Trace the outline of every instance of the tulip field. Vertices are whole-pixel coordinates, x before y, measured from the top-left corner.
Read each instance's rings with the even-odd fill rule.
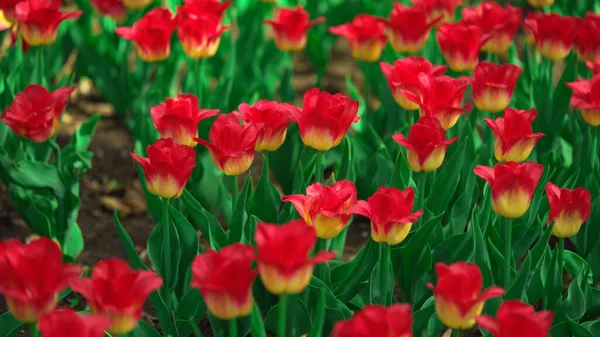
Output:
[[[600,0],[591,0],[83,0],[0,0],[0,336],[59,337],[245,337],[600,337]]]

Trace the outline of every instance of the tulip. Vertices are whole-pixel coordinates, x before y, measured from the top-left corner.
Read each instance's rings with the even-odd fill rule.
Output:
[[[433,291],[435,300],[435,310],[440,321],[450,328],[455,329],[466,329],[475,325],[475,318],[481,314],[486,300],[504,295],[504,289],[494,286],[489,288],[482,292],[483,279],[479,267],[472,263],[458,262],[450,265],[446,265],[442,263],[437,263],[435,269],[438,279],[436,285],[430,283],[426,286]]]
[[[145,8],[149,6],[153,1],[154,0],[123,0],[125,7],[132,10],[137,10]]]
[[[177,33],[185,54],[190,58],[197,59],[209,58],[215,55],[219,46],[223,32],[229,29],[229,26],[223,26],[221,20],[221,16],[217,14],[219,11],[214,12],[208,11],[207,7],[197,5],[195,3],[177,7]]]
[[[417,6],[408,7],[398,2],[395,2],[389,20],[383,20],[386,26],[386,31],[390,42],[394,50],[401,53],[415,54],[422,50],[429,38],[432,26],[441,20],[441,17],[431,20],[427,12]]]
[[[15,16],[18,23],[22,38],[31,46],[37,46],[50,45],[56,40],[59,26],[64,20],[76,19],[81,15],[81,11],[76,11],[64,12],[60,11],[61,0],[24,0],[15,5]]]
[[[134,42],[138,55],[143,61],[150,62],[156,62],[165,60],[169,57],[171,50],[170,42],[171,36],[175,29],[175,20],[168,9],[159,7],[152,10],[147,13],[138,21],[134,23],[132,27],[118,27],[115,31],[119,36],[127,40]]]
[[[219,110],[201,109],[198,108],[199,105],[198,98],[192,94],[181,94],[174,98],[166,98],[165,102],[151,108],[150,110],[153,123],[155,127],[163,138],[173,138],[176,143],[193,147],[197,145],[193,138],[198,137],[198,125],[200,121],[218,114]]]
[[[193,8],[194,12],[206,14],[207,13],[211,13],[215,15],[220,18],[222,18],[225,11],[230,7],[231,3],[230,1],[221,2],[218,0],[184,0],[185,5]]]
[[[523,27],[526,38],[527,43],[531,45],[535,45],[535,36],[534,32],[537,31],[537,21],[538,17],[542,16],[545,14],[538,12],[528,12],[524,21]]]
[[[552,325],[553,317],[553,313],[548,310],[536,313],[534,308],[528,304],[517,300],[507,300],[502,303],[499,308],[497,314],[497,318],[485,315],[479,316],[476,319],[479,326],[488,331],[495,337],[512,337],[516,336],[523,337],[542,337],[549,336],[549,332]]]
[[[302,220],[295,220],[282,225],[259,223],[256,229],[255,238],[258,253],[257,258],[259,273],[262,282],[268,291],[275,295],[290,294],[298,294],[306,288],[311,278],[315,264],[320,264],[335,258],[335,253],[330,251],[321,251],[312,257],[308,257],[316,243],[315,229],[309,226]]]
[[[91,279],[78,279],[71,282],[72,290],[81,294],[89,304],[94,314],[102,315],[111,319],[111,324],[107,331],[112,335],[118,334],[123,335],[133,331],[141,317],[144,303],[150,294],[161,287],[163,283],[161,278],[154,271],[138,270],[133,270],[122,260],[115,258],[99,261],[92,271]]]
[[[554,13],[546,14],[529,17],[526,21],[528,28],[533,34],[538,52],[544,57],[552,61],[558,61],[566,58],[570,52],[574,43],[578,21],[576,17],[564,16]]]
[[[522,16],[522,10],[516,7],[510,6],[503,7],[496,2],[486,1],[481,3],[476,8],[465,7],[462,11],[463,20],[468,23],[478,26],[485,32],[490,34],[491,38],[482,46],[481,51],[499,54],[507,52],[515,36],[520,24]]]
[[[7,30],[12,28],[14,24],[7,19],[4,13],[0,9],[0,32],[6,30]],[[11,36],[11,48],[16,42],[16,36]],[[15,29],[12,29],[11,33],[15,31],[15,33],[10,35],[16,35],[16,34]]]
[[[337,26],[330,27],[330,32],[335,35],[341,36],[346,39],[349,43],[352,51],[352,55],[356,60],[368,62],[376,62],[380,58],[387,41],[387,37],[385,33],[385,25],[376,17],[365,14],[360,14],[354,18],[352,22]]]
[[[592,61],[587,61],[585,62],[587,67],[588,68],[593,71],[594,74],[599,74],[600,72],[600,54]]]
[[[217,117],[210,130],[209,135],[209,142],[199,138],[194,139],[209,150],[212,160],[220,171],[229,176],[237,176],[247,171],[250,167],[254,158],[254,150],[256,146],[258,131],[257,126],[253,124],[241,125],[237,117],[233,114],[222,114]]]
[[[550,207],[550,211],[548,219],[548,225],[554,221],[554,226],[551,233],[558,238],[568,238],[576,235],[579,231],[583,223],[587,221],[590,216],[591,208],[591,195],[588,190],[581,188],[570,190],[566,188],[559,188],[550,181],[546,186],[546,191]]]
[[[357,191],[354,183],[348,180],[342,180],[337,182],[332,186],[324,186],[318,182],[306,188],[306,195],[298,194],[290,195],[282,197],[284,202],[291,202],[300,215],[308,225],[315,228],[317,237],[323,239],[331,239],[337,236],[343,229],[351,218],[351,214],[347,210],[356,203]]]
[[[52,312],[42,317],[39,323],[39,329],[43,337],[62,336],[93,337],[105,337],[105,330],[111,325],[111,320],[106,317],[95,315],[80,315],[70,309],[60,309]]]
[[[573,90],[573,94],[570,102],[572,106],[580,110],[583,118],[585,122],[592,126],[600,126],[600,75],[596,74],[589,80],[578,80],[574,82],[567,83],[567,86]]]
[[[484,61],[476,66],[472,83],[473,94],[476,105],[478,109],[492,113],[499,112],[507,108],[511,100],[517,82],[522,70],[519,66],[510,64],[500,65]]]
[[[30,84],[21,92],[16,95],[11,105],[4,110],[0,118],[16,134],[36,142],[44,142],[53,136],[56,132],[58,128],[61,115],[71,94],[76,89],[73,87],[60,88],[52,92],[40,85],[34,84]]]
[[[455,13],[457,7],[462,5],[462,0],[411,0],[415,7],[421,8],[426,11],[429,15],[430,20],[435,20],[441,17],[441,21],[438,23],[446,23],[454,21]]]
[[[38,321],[40,317],[54,310],[58,298],[58,294],[66,288],[71,281],[78,278],[81,271],[79,267],[62,263],[62,252],[60,246],[55,242],[48,238],[43,237],[28,244],[15,240],[0,241],[0,294],[4,296],[8,309],[17,320],[26,323],[33,323]]]
[[[528,0],[528,2],[532,7],[537,8],[547,7],[551,6],[554,2],[554,0]]]
[[[4,0],[0,2],[0,12],[2,12],[5,18],[11,25],[17,23],[15,8],[17,4],[23,1],[24,0]]]
[[[474,173],[489,183],[492,191],[492,209],[499,215],[509,219],[519,218],[528,210],[536,187],[544,170],[544,166],[531,161],[522,163],[510,162],[502,164],[497,164],[492,168],[479,165],[474,169]]]
[[[90,3],[96,12],[102,16],[106,16],[118,22],[123,22],[127,19],[127,14],[123,0],[92,0]]]
[[[368,336],[377,337],[413,337],[412,329],[413,319],[412,310],[410,304],[397,304],[386,307],[379,305],[367,305],[362,309],[354,314],[351,318],[343,321],[338,321],[334,326],[332,337],[364,337]]]
[[[523,162],[528,158],[537,142],[545,134],[541,133],[533,133],[532,128],[532,123],[538,114],[535,109],[525,110],[518,110],[507,108],[504,114],[504,118],[499,118],[493,120],[486,118],[484,120],[489,127],[493,130],[495,139],[494,156],[500,162]]]
[[[250,315],[253,307],[252,284],[258,272],[257,270],[252,270],[252,264],[254,257],[254,250],[252,246],[236,243],[222,249],[218,252],[211,250],[196,256],[192,264],[192,280],[190,286],[198,288],[210,313],[221,320],[229,320]]]
[[[299,4],[296,8],[283,8],[279,9],[274,20],[265,20],[264,23],[271,26],[274,34],[274,40],[277,47],[280,51],[295,52],[300,51],[305,48],[307,41],[307,33],[309,29],[316,25],[325,21],[325,17],[318,17],[311,21],[308,12]]]
[[[488,33],[483,31],[480,27],[466,23],[457,23],[453,24],[447,23],[441,25],[438,30],[437,39],[439,45],[442,53],[450,68],[455,71],[461,72],[474,70],[479,60],[479,53],[482,47],[491,37]]]
[[[600,53],[600,15],[589,12],[577,27],[575,34],[574,46],[580,61],[593,61]]]
[[[154,195],[164,198],[177,198],[181,195],[186,184],[189,179],[196,164],[196,154],[193,148],[189,146],[177,144],[171,137],[167,139],[159,139],[146,148],[147,159],[131,152],[132,157],[140,166],[144,172],[148,191]]]
[[[424,211],[420,210],[413,213],[414,195],[414,191],[412,187],[402,190],[381,186],[367,201],[359,200],[354,206],[349,209],[350,213],[363,215],[371,220],[371,237],[373,241],[381,243],[384,242],[390,245],[395,245],[401,243],[406,238],[412,227],[412,224],[418,220]]]

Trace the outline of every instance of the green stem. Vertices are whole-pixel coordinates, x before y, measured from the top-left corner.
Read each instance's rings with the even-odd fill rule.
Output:
[[[239,193],[239,191],[238,193],[239,187],[238,176],[232,176],[233,179],[232,184],[232,214],[235,210],[235,208],[237,201]]]
[[[460,337],[461,334],[459,329],[452,329],[452,336],[455,337]]]
[[[55,165],[59,173],[59,175],[62,170],[62,167],[61,150],[59,146],[56,142],[55,140],[49,139],[48,142],[50,146],[55,152]]]
[[[362,124],[363,122],[365,126],[365,128],[368,127],[368,119],[370,103],[370,79],[371,75],[370,72],[370,68],[371,68],[369,63],[364,63],[364,67],[365,93],[365,108],[363,116],[361,116],[362,120]]]
[[[593,174],[597,166],[596,161],[597,163],[598,151],[598,133],[599,127],[593,127],[592,134],[592,154],[591,158],[592,172]]]
[[[393,275],[385,275],[387,276],[380,279],[381,283],[379,286],[384,297],[381,300],[382,303],[377,303],[386,306],[391,304],[391,298],[393,293],[393,289],[388,288],[388,279],[387,277],[393,277]],[[379,248],[379,255],[378,260],[382,265],[386,265],[391,262],[390,247],[386,242],[381,242]]]
[[[418,189],[419,189],[418,196],[418,201],[417,205],[418,209],[423,210],[425,209],[425,196],[426,174],[425,172],[419,172],[419,176]]]
[[[39,334],[39,330],[37,328],[37,323],[32,323],[28,324],[29,333],[30,337],[37,337],[41,334]]]
[[[564,243],[565,239],[563,238],[559,238],[558,252],[558,261],[559,275],[561,276],[561,280],[562,278],[564,262]]]
[[[209,108],[209,102],[205,102],[204,99],[206,98],[204,94],[205,90],[206,76],[206,59],[197,59],[196,62],[196,70],[198,78],[196,85],[196,93],[197,93],[200,106],[205,108]]]
[[[314,276],[325,282],[327,281],[327,267],[326,263],[321,264],[315,265],[314,270]],[[322,239],[318,238],[317,242],[313,251],[313,255],[315,255],[322,251],[328,250],[331,240],[326,239]]]
[[[196,323],[192,321],[190,321],[190,324],[193,331],[195,337],[204,337],[201,331]]]
[[[280,299],[278,317],[277,337],[285,337],[286,335],[286,324],[287,316],[288,298],[288,294],[281,294]]]
[[[161,221],[161,225],[163,237],[163,252],[162,252],[164,259],[164,276],[163,276],[165,283],[163,286],[164,288],[164,300],[168,311],[170,312],[171,308],[171,294],[169,289],[171,280],[171,258],[170,235],[169,208],[169,198],[162,198]]]
[[[512,219],[506,219],[505,224],[505,233],[504,238],[505,236],[504,256],[505,260],[504,269],[504,283],[503,285],[505,289],[509,288],[511,281],[511,274],[512,252]]]
[[[315,182],[323,182],[324,171],[323,166],[324,156],[324,152],[322,151],[318,151],[315,166]]]
[[[231,321],[230,319],[230,323],[229,336],[232,337],[238,337],[237,326],[237,321],[236,319],[232,319]]]

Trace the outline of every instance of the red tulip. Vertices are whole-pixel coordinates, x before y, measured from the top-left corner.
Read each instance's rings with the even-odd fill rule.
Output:
[[[419,7],[426,11],[429,15],[430,19],[433,20],[441,17],[440,23],[445,23],[454,21],[455,13],[457,7],[462,5],[462,0],[411,0],[415,7]]]
[[[575,37],[574,46],[580,61],[593,61],[600,53],[600,15],[590,12],[588,12],[585,17],[578,26],[575,33]]]
[[[529,17],[525,23],[529,29],[533,34],[538,52],[544,57],[554,61],[562,60],[567,57],[571,50],[574,43],[578,19],[574,17],[567,16],[563,16],[553,13],[548,14],[543,14]]]
[[[21,92],[16,95],[11,105],[5,109],[0,117],[0,119],[18,135],[27,138],[36,142],[44,142],[54,135],[58,128],[60,117],[64,109],[71,94],[75,88],[73,87],[60,88],[52,92],[40,85],[34,84],[30,84]]]
[[[472,327],[475,323],[475,317],[481,314],[486,300],[504,295],[504,289],[494,286],[489,288],[482,292],[483,280],[481,272],[478,266],[472,263],[458,262],[450,265],[446,265],[442,263],[437,263],[435,267],[435,271],[438,277],[437,285],[430,284],[426,285],[433,291],[435,300],[435,308],[438,318],[448,327],[454,329],[464,329]]]
[[[172,138],[158,140],[146,148],[147,159],[131,152],[132,157],[140,166],[144,172],[147,186],[149,192],[162,198],[177,198],[181,195],[186,184],[189,179],[196,164],[196,154],[193,148],[189,146],[177,144]]]
[[[192,280],[190,286],[198,288],[210,313],[221,320],[229,320],[250,315],[253,307],[252,284],[258,272],[257,270],[252,270],[252,263],[254,259],[254,250],[252,246],[236,243],[222,249],[218,252],[211,250],[197,256],[192,263]]]
[[[39,329],[43,337],[63,336],[64,337],[72,336],[83,337],[105,337],[105,331],[111,324],[111,320],[106,317],[95,315],[80,315],[70,309],[60,309],[52,312],[42,317],[39,323]]]
[[[149,6],[151,3],[152,5],[152,0],[123,0],[125,6],[129,9],[133,10],[137,10],[142,9]]]
[[[305,48],[307,41],[307,34],[308,30],[317,24],[325,22],[325,17],[319,17],[311,21],[307,11],[299,4],[296,8],[283,8],[279,9],[274,20],[265,20],[264,23],[271,26],[274,34],[274,40],[277,47],[282,51],[287,51],[294,52],[303,50]]]
[[[548,225],[554,220],[554,226],[552,230],[552,234],[560,238],[568,238],[577,234],[583,223],[587,221],[590,216],[591,208],[591,195],[588,190],[581,188],[570,190],[566,188],[559,188],[550,181],[546,186],[546,191],[550,207],[550,211],[548,221]]]
[[[208,12],[205,7],[197,5],[195,3],[177,7],[177,24],[178,26],[177,33],[183,47],[184,53],[189,57],[195,59],[209,58],[215,55],[219,46],[223,32],[229,29],[229,26],[222,26],[221,17],[213,12]]]
[[[495,337],[512,337],[516,336],[523,337],[544,337],[549,336],[549,332],[552,325],[553,317],[552,311],[547,310],[536,313],[534,308],[528,304],[517,300],[507,300],[502,303],[499,308],[497,314],[497,318],[485,315],[479,316],[476,319],[479,326],[488,331]]]
[[[304,105],[302,110],[293,110],[292,113],[294,118],[298,124],[302,140],[305,145],[313,148],[319,151],[326,151],[339,145],[350,128],[351,124],[359,120],[358,113],[359,102],[340,94],[331,95],[330,93],[322,92],[319,89],[315,88],[308,91],[304,94]]]
[[[175,29],[175,20],[168,9],[159,7],[152,10],[147,13],[138,21],[134,23],[132,27],[120,27],[115,30],[117,34],[124,39],[132,41],[136,46],[138,56],[143,60],[147,62],[153,62],[162,61],[168,58],[171,50],[170,42],[171,36]]]
[[[529,207],[536,187],[544,171],[544,166],[534,162],[530,161],[522,163],[510,162],[502,164],[498,163],[492,168],[480,165],[474,169],[474,173],[486,181],[490,185],[492,192],[492,209],[499,215],[511,219],[518,218],[525,214]]]
[[[544,13],[538,12],[528,12],[524,21],[523,27],[527,42],[528,43],[532,45],[535,45],[535,36],[534,32],[537,31],[537,18],[544,15]]]
[[[96,12],[103,16],[106,16],[118,22],[123,22],[127,19],[127,14],[123,0],[92,0],[90,3]]]
[[[474,25],[470,25],[466,23],[455,23],[453,24],[447,23],[441,25],[438,30],[437,39],[442,53],[450,68],[453,70],[461,72],[474,70],[479,60],[479,53],[483,45],[490,39],[491,35],[484,31],[479,27]]]
[[[413,213],[414,192],[411,187],[404,190],[382,186],[366,201],[359,200],[356,205],[350,208],[349,212],[362,215],[371,220],[371,237],[374,242],[384,242],[391,246],[402,242],[407,236],[410,231],[412,224],[418,220],[424,211],[420,210]]]
[[[360,14],[354,18],[352,22],[337,26],[329,27],[332,34],[340,36],[348,40],[351,48],[353,57],[357,60],[368,62],[375,62],[379,59],[386,44],[387,38],[385,31],[385,25],[377,17],[366,14]]]
[[[200,121],[218,114],[219,110],[201,109],[198,108],[199,104],[197,97],[192,94],[181,94],[174,98],[166,98],[165,102],[151,108],[150,110],[153,123],[162,138],[173,138],[176,143],[193,147],[197,144],[193,139],[198,136],[198,125]]]
[[[103,260],[97,263],[92,272],[91,278],[74,280],[71,284],[72,290],[81,294],[89,304],[95,314],[101,315],[109,318],[113,321],[107,331],[113,335],[118,334],[124,335],[132,331],[136,326],[141,317],[144,303],[150,294],[161,287],[163,283],[161,278],[154,271],[133,270],[122,260],[115,258]]]
[[[412,310],[410,304],[397,304],[386,307],[379,305],[367,305],[361,310],[355,313],[353,317],[344,321],[338,321],[334,326],[332,337],[413,337],[412,329],[413,319]]]
[[[600,72],[600,54],[592,61],[586,61],[586,66],[591,70],[592,70],[594,74],[599,74]]]
[[[18,22],[22,37],[29,45],[33,46],[50,45],[56,40],[59,26],[63,21],[71,19],[76,19],[81,15],[81,11],[76,11],[64,12],[60,11],[61,0],[24,0],[15,5],[15,17]]]
[[[2,12],[5,18],[9,23],[13,24],[17,23],[15,8],[17,4],[23,1],[24,0],[2,0],[4,1],[0,1],[0,12]]]
[[[264,285],[268,291],[276,295],[285,294],[296,294],[302,292],[307,286],[311,278],[315,264],[324,263],[335,258],[335,252],[327,251],[319,252],[311,258],[309,256],[315,245],[317,239],[314,228],[309,226],[302,220],[295,220],[282,225],[259,223],[256,229],[255,238],[258,253],[257,257],[259,274]]]
[[[483,61],[476,66],[472,83],[471,82],[475,104],[478,109],[492,113],[499,112],[507,108],[512,98],[515,87],[522,70],[519,66],[511,64],[500,65],[485,61]]]
[[[256,125],[259,130],[255,150],[258,151],[275,151],[282,145],[285,139],[287,131],[287,127],[293,122],[292,112],[296,111],[299,109],[287,103],[279,103],[266,100],[261,100],[251,105],[245,103],[239,104],[239,111],[233,111],[235,115],[246,123]]]
[[[567,86],[573,90],[573,94],[570,102],[575,108],[579,109],[585,122],[592,126],[600,126],[600,74],[596,74],[589,80],[584,80],[580,79],[574,82],[567,83]]]
[[[407,154],[407,161],[412,170],[416,172],[429,172],[437,170],[442,164],[445,156],[448,145],[459,139],[458,137],[452,138],[447,140],[445,131],[437,118],[425,116],[419,119],[415,124],[411,126],[407,139],[400,133],[393,135],[393,140],[406,148]]]
[[[195,141],[201,144],[209,150],[212,160],[220,171],[229,176],[237,176],[247,171],[250,167],[254,158],[254,154],[259,130],[257,126],[253,124],[241,125],[237,117],[233,114],[220,114],[213,124],[209,133],[209,142],[199,138],[195,138]]]
[[[440,76],[446,71],[447,67],[442,65],[432,65],[427,59],[420,57],[406,57],[395,61],[393,65],[382,62],[380,64],[381,69],[386,78],[395,101],[403,108],[407,110],[417,110],[420,105],[406,98],[402,91],[405,90],[419,91],[420,84],[418,75],[421,73],[430,74],[434,76]]]
[[[17,320],[27,323],[34,323],[43,315],[51,311],[55,308],[59,292],[63,291],[72,280],[78,278],[81,270],[78,266],[63,264],[62,259],[62,254],[60,246],[50,239],[42,237],[28,244],[24,244],[16,240],[0,241],[0,293],[4,296],[9,310]]]
[[[306,188],[306,195],[298,194],[290,195],[282,197],[284,202],[291,202],[300,215],[308,225],[315,228],[317,237],[324,239],[331,239],[337,236],[347,224],[351,217],[348,209],[356,203],[357,195],[357,191],[354,183],[348,180],[342,180],[337,182],[332,186],[324,186],[318,182]]]
[[[421,8],[417,6],[409,7],[397,2],[395,2],[389,20],[382,20],[386,25],[387,35],[394,50],[401,53],[415,54],[422,50],[429,38],[432,26],[441,20],[441,16],[436,19],[431,19],[428,14]]]
[[[532,123],[538,115],[536,109],[524,110],[518,110],[507,108],[504,114],[504,118],[497,118],[495,121],[487,118],[483,119],[489,127],[493,130],[495,141],[494,154],[496,159],[500,162],[523,162],[528,158],[537,142],[545,134],[541,133],[533,133],[532,128]]]
[[[554,0],[528,0],[528,2],[532,7],[537,8],[547,7],[551,6],[554,2]]]
[[[226,9],[230,8],[231,2],[229,1],[221,2],[218,0],[184,0],[184,5],[193,7],[195,12],[202,13],[210,13],[214,14],[221,19]]]
[[[507,52],[518,29],[521,22],[522,14],[522,9],[510,5],[503,7],[498,3],[490,1],[486,1],[473,8],[469,7],[462,8],[462,16],[464,21],[470,24],[479,26],[484,32],[488,33],[492,36],[481,48],[482,51],[494,53],[498,54]]]

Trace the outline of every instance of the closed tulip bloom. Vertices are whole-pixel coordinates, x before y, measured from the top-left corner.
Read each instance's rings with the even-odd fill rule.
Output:
[[[15,8],[18,3],[22,2],[22,0],[4,0],[0,2],[0,11],[4,16],[7,21],[12,24],[16,24],[17,22],[15,10]]]
[[[298,294],[306,288],[311,278],[315,264],[324,263],[335,258],[335,252],[329,251],[322,251],[311,257],[309,256],[317,241],[314,228],[308,225],[302,220],[295,220],[282,225],[259,223],[256,229],[255,238],[258,253],[257,258],[259,273],[262,282],[268,291],[275,295],[288,294]]]
[[[576,30],[574,46],[580,61],[593,61],[600,53],[600,15],[590,12],[588,12],[583,20],[581,20]]]
[[[115,258],[99,261],[92,271],[91,279],[78,279],[71,282],[72,290],[82,295],[89,304],[94,314],[102,315],[111,319],[111,324],[107,331],[112,334],[124,335],[132,331],[136,326],[141,317],[144,303],[150,294],[161,287],[163,283],[161,278],[154,271],[133,270],[122,260]]]
[[[390,245],[395,245],[401,243],[407,236],[414,222],[418,220],[423,213],[422,209],[413,213],[414,195],[414,191],[412,187],[402,190],[381,186],[367,201],[359,200],[356,205],[350,208],[351,213],[363,215],[371,220],[371,237],[373,241],[381,243],[384,242]]]
[[[356,60],[368,62],[375,62],[379,59],[387,41],[387,37],[385,33],[385,25],[379,18],[366,14],[360,14],[354,18],[352,22],[328,28],[332,34],[340,36],[344,38],[349,42],[353,56]]]
[[[442,127],[438,119],[434,117],[424,116],[419,119],[415,124],[410,127],[408,138],[405,138],[403,134],[397,134],[393,135],[393,140],[407,149],[407,161],[412,170],[416,172],[431,172],[436,170],[442,165],[447,149],[448,145],[459,139],[457,137],[446,140],[446,132]]]
[[[412,310],[410,304],[401,304],[397,303],[387,307],[379,305],[367,305],[362,309],[358,311],[349,319],[336,322],[331,337],[413,337],[412,329],[413,319]]]
[[[592,61],[586,61],[586,67],[590,69],[595,74],[599,74],[600,72],[600,54]]]
[[[431,19],[426,11],[417,6],[409,7],[397,2],[395,2],[389,20],[383,20],[386,26],[386,31],[390,42],[394,50],[401,53],[415,54],[422,50],[429,38],[432,26],[443,18]]]
[[[511,219],[518,218],[525,214],[529,208],[536,187],[544,171],[544,166],[534,162],[530,161],[522,163],[510,162],[502,164],[495,164],[493,168],[479,165],[474,169],[474,173],[486,181],[490,185],[492,193],[492,209],[499,215]]]
[[[123,22],[127,19],[127,14],[125,6],[122,0],[92,0],[90,3],[96,12],[101,15],[108,17],[118,22]]]
[[[437,40],[444,58],[452,70],[460,72],[474,70],[479,60],[479,53],[483,45],[488,41],[491,36],[479,27],[475,25],[460,22],[452,24],[448,23],[440,25],[437,36]]]
[[[218,169],[228,176],[237,176],[247,171],[250,167],[254,158],[254,154],[259,128],[255,125],[251,124],[241,125],[237,117],[233,114],[222,114],[217,117],[210,130],[209,135],[209,142],[199,138],[195,138],[196,141],[208,149],[211,157]]]
[[[554,221],[554,226],[552,232],[553,235],[560,238],[568,238],[576,235],[579,231],[583,223],[587,221],[590,216],[591,208],[591,195],[588,190],[581,188],[570,190],[566,188],[559,188],[554,184],[550,182],[546,186],[546,191],[550,207],[550,211],[548,219],[548,226]]]
[[[600,74],[596,74],[591,79],[587,80],[588,79],[583,80],[581,79],[574,82],[567,83],[567,86],[571,88],[573,92],[570,103],[574,107],[580,110],[583,118],[585,122],[592,126],[600,126]]]
[[[229,320],[250,315],[253,306],[252,287],[253,282],[259,270],[252,270],[252,263],[254,259],[254,250],[252,246],[235,243],[218,251],[210,250],[197,256],[194,260],[191,267],[192,273],[192,280],[190,286],[198,288],[210,313],[221,320]]]
[[[154,195],[163,198],[177,198],[181,195],[186,184],[189,179],[196,164],[196,154],[193,148],[189,146],[178,144],[171,138],[157,140],[146,148],[147,159],[131,152],[132,157],[140,166],[144,172],[148,191]]]
[[[550,6],[554,3],[554,0],[528,0],[528,2],[532,7],[537,8],[549,7]]]
[[[535,36],[534,32],[537,31],[537,18],[544,15],[544,13],[536,12],[528,12],[524,21],[523,27],[526,38],[527,43],[531,45],[535,45]]]
[[[522,70],[519,66],[511,64],[500,65],[485,61],[483,61],[476,66],[472,83],[471,82],[475,104],[479,110],[494,113],[499,112],[507,108],[512,98],[515,87]]]
[[[274,34],[274,40],[278,49],[282,51],[296,52],[304,49],[307,42],[307,34],[308,30],[317,24],[325,22],[325,17],[319,17],[311,21],[307,11],[299,4],[296,8],[282,8],[278,10],[275,19],[271,20],[265,20],[264,23],[271,26]]]
[[[475,318],[481,314],[485,303],[489,299],[504,295],[504,289],[494,286],[489,288],[482,292],[483,281],[482,274],[478,266],[472,263],[458,262],[450,265],[440,263],[436,264],[435,269],[438,279],[435,285],[429,283],[427,286],[433,291],[435,300],[435,310],[437,315],[441,322],[451,329],[466,329],[472,327],[476,323]]]
[[[434,76],[441,76],[446,71],[447,67],[442,65],[432,65],[427,59],[420,57],[406,57],[395,61],[393,65],[388,64],[384,62],[380,63],[381,70],[386,78],[395,101],[403,108],[410,111],[419,109],[419,104],[410,100],[404,95],[403,90],[410,90],[418,92],[420,88],[419,73],[430,74]]]
[[[239,104],[238,111],[232,112],[245,123],[255,125],[259,129],[256,144],[255,151],[274,151],[280,148],[285,140],[288,126],[293,122],[292,113],[299,109],[288,103],[281,103],[265,100],[261,100],[251,105],[245,103]]]
[[[359,119],[358,115],[359,102],[341,94],[332,94],[325,92],[321,92],[317,87],[308,91],[304,95],[304,102],[302,110],[293,110],[292,113],[294,118],[298,124],[301,137],[304,144],[319,151],[327,151],[339,145],[350,128],[352,123],[356,123]]]
[[[543,337],[550,336],[549,333],[553,320],[553,315],[552,311],[547,310],[536,313],[534,308],[529,304],[516,300],[507,300],[502,303],[498,310],[496,318],[485,315],[477,316],[476,321],[480,327],[490,332],[495,337],[512,337],[516,336],[523,337]]]
[[[153,123],[155,127],[163,138],[173,138],[176,143],[193,147],[198,144],[194,140],[198,135],[198,126],[199,122],[207,118],[217,115],[219,111],[215,109],[199,109],[199,103],[197,97],[192,94],[181,94],[174,98],[166,98],[165,102],[151,108],[150,110]]]
[[[222,18],[225,11],[230,7],[231,3],[230,1],[224,1],[222,2],[218,0],[184,0],[184,5],[193,7],[196,13],[211,13],[216,15],[217,17]]]
[[[507,52],[521,23],[522,15],[522,9],[510,5],[503,7],[498,3],[490,1],[481,2],[477,7],[466,7],[462,9],[462,16],[464,21],[479,26],[485,32],[490,34],[491,38],[482,46],[481,50],[485,52],[489,52],[498,54]]]
[[[21,92],[16,95],[11,105],[4,110],[0,118],[15,134],[29,139],[36,142],[44,142],[54,135],[58,128],[61,115],[71,94],[75,88],[73,87],[60,88],[52,92],[40,85],[34,84],[30,84]]]
[[[348,180],[342,180],[337,182],[332,186],[324,186],[318,182],[306,188],[306,195],[298,194],[290,195],[282,197],[284,202],[291,202],[300,215],[308,225],[315,228],[317,237],[324,239],[331,239],[337,236],[347,224],[351,217],[348,209],[356,203],[357,197],[357,191],[354,183]]]
[[[525,110],[519,110],[507,108],[504,114],[504,118],[498,118],[494,121],[485,117],[484,122],[493,130],[495,142],[494,153],[495,158],[500,162],[523,162],[528,158],[537,142],[545,134],[541,133],[533,133],[532,128],[532,124],[538,114],[535,109]]]
[[[457,7],[462,5],[462,0],[411,0],[414,7],[422,8],[424,10],[428,13],[431,20],[436,20],[437,18],[441,18],[441,22],[440,20],[439,23],[446,23],[454,21],[455,13]]]
[[[51,45],[56,40],[59,26],[63,21],[71,19],[76,19],[81,15],[81,11],[76,11],[62,12],[60,9],[62,0],[24,0],[15,5],[15,16],[18,23],[22,38],[31,46]]]
[[[134,43],[139,57],[144,61],[149,62],[156,62],[165,60],[169,57],[171,50],[170,40],[175,28],[175,20],[169,10],[165,8],[155,8],[147,13],[138,21],[134,23],[132,27],[118,27],[115,31],[119,36]]]
[[[76,312],[70,309],[58,309],[42,317],[39,323],[39,328],[42,337],[50,337],[59,336],[68,337],[72,336],[83,337],[105,337],[105,330],[111,325],[111,320],[106,317],[95,315],[80,315]]]
[[[569,54],[573,46],[575,40],[575,36],[578,23],[578,18],[551,13],[531,17],[527,19],[536,23],[526,23],[533,34],[538,52],[544,57],[553,61],[565,59]]]
[[[190,58],[197,59],[209,58],[215,55],[220,44],[222,34],[230,27],[222,25],[221,17],[214,12],[209,12],[204,6],[194,3],[177,7],[177,33],[185,54]]]
[[[60,246],[49,238],[42,237],[27,244],[14,240],[0,241],[0,294],[5,298],[8,309],[17,320],[26,323],[33,323],[38,321],[41,316],[54,310],[58,298],[58,294],[66,288],[71,281],[78,278],[81,271],[79,267],[62,263],[62,252]]]

